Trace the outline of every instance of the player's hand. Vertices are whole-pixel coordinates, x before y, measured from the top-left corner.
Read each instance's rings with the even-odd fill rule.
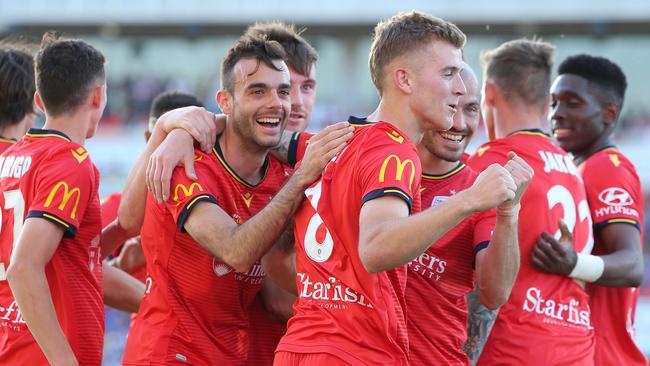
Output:
[[[484,211],[496,207],[504,202],[515,198],[517,187],[510,173],[502,166],[496,163],[487,167],[484,171],[480,173],[474,183],[466,192],[470,195],[468,200],[473,206],[474,211]]]
[[[553,236],[546,232],[542,233],[535,246],[532,252],[532,262],[540,269],[546,272],[564,275],[569,275],[574,268],[577,262],[577,255],[573,246],[573,238],[571,233],[564,222],[560,219],[559,224],[561,235],[558,241]]]
[[[310,138],[305,154],[298,169],[293,174],[301,179],[301,184],[307,186],[316,181],[329,161],[344,147],[346,142],[353,136],[353,129],[347,121],[328,126],[317,134]]]
[[[124,244],[121,250],[119,255],[115,259],[115,266],[120,269],[127,272],[134,268],[145,264],[145,259],[141,243],[140,237],[138,236],[128,239]]]
[[[515,197],[512,199],[506,201],[497,207],[497,211],[499,214],[510,215],[514,214],[518,212],[517,207],[520,204],[521,198],[534,176],[534,170],[527,164],[525,160],[518,156],[513,152],[509,152],[508,156],[510,160],[506,163],[504,167],[510,174],[516,186]]]
[[[225,120],[222,118],[218,118],[212,113],[202,107],[188,106],[169,111],[162,115],[157,121],[156,126],[160,126],[166,133],[170,133],[173,129],[182,129],[188,132],[199,144],[202,150],[208,152],[213,148],[216,140],[216,136],[225,129]]]
[[[194,168],[194,159],[195,153],[193,145],[194,141],[191,135],[183,129],[174,129],[165,139],[150,157],[146,170],[146,183],[148,188],[154,195],[158,203],[166,202],[169,197],[172,173],[176,166],[180,165],[184,166],[187,177],[193,180],[198,180]]]

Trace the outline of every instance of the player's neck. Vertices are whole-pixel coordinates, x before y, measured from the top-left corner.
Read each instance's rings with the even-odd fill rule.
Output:
[[[23,120],[16,124],[10,125],[5,126],[4,128],[0,129],[0,136],[4,138],[8,138],[18,140],[22,139],[22,138],[33,122],[34,116],[28,113],[23,119]]]
[[[253,185],[257,184],[262,180],[264,172],[262,170],[265,161],[268,155],[269,149],[261,148],[255,144],[239,135],[232,127],[231,122],[220,138],[219,143],[224,158],[229,166],[234,170],[236,174],[247,182]]]
[[[495,109],[495,121],[494,125],[496,138],[503,138],[519,130],[538,129],[544,131],[548,131],[548,124],[547,117],[536,110],[528,108],[518,108],[515,106]]]
[[[64,133],[72,141],[83,146],[85,142],[88,131],[88,125],[90,122],[90,116],[82,112],[78,112],[74,114],[65,114],[55,117],[46,116],[46,120],[43,128],[46,129],[55,130]]]
[[[412,143],[417,144],[421,141],[423,134],[420,130],[415,116],[403,104],[392,101],[387,97],[381,100],[377,108],[367,118],[368,121],[387,122],[392,124],[406,134]]]
[[[433,154],[421,144],[417,145],[418,154],[420,158],[422,168],[422,172],[431,175],[443,175],[451,171],[458,166],[459,161],[454,161],[452,162],[441,159]]]
[[[606,148],[614,145],[613,139],[611,134],[603,134],[593,143],[584,149],[580,151],[576,151],[572,152],[574,159],[575,164],[578,165],[594,154]]]

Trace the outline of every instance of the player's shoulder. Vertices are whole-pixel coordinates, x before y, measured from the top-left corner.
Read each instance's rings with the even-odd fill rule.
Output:
[[[622,153],[614,147],[608,147],[597,152],[586,159],[584,163],[587,168],[592,169],[605,169],[609,170],[630,169],[636,172],[636,169],[631,161]]]
[[[358,132],[356,138],[358,147],[362,150],[367,151],[389,149],[391,151],[409,153],[416,153],[415,146],[406,135],[395,126],[387,122],[377,122],[358,128]]]
[[[26,135],[27,142],[22,145],[22,150],[30,149],[31,145],[37,146],[44,153],[38,157],[40,161],[33,161],[32,164],[37,164],[48,171],[54,171],[65,174],[88,174],[93,176],[97,173],[95,166],[90,157],[89,153],[85,147],[77,143],[72,141],[64,134],[56,130],[32,129]]]

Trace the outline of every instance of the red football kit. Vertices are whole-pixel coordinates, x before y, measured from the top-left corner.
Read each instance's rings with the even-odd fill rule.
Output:
[[[643,243],[643,197],[639,178],[633,164],[622,154],[613,147],[597,152],[584,161],[578,168],[584,180],[589,205],[594,224],[595,241],[594,254],[599,255],[609,254],[599,239],[599,233],[605,226],[613,224],[631,224],[641,231],[641,243]],[[638,295],[638,288],[615,288],[600,286],[596,284],[588,284],[587,289],[591,297],[592,320],[596,339],[596,365],[648,365],[648,361],[636,345],[633,338],[635,332],[634,325],[635,312]]]
[[[24,138],[8,149],[0,158],[0,201],[2,217],[2,229],[0,233],[0,365],[48,365],[46,358],[28,329],[6,279],[6,269],[10,266],[12,249],[26,219],[35,217],[47,220],[63,228],[64,236],[45,269],[46,276],[59,323],[80,365],[100,365],[102,361],[104,326],[104,308],[102,294],[102,278],[99,243],[101,220],[98,194],[99,174],[84,147],[73,142],[63,133],[52,130],[30,129]]]
[[[5,138],[0,136],[0,154],[1,154],[15,144],[17,141],[13,139],[9,138]]]
[[[262,300],[260,296],[256,296],[248,310],[249,312],[249,319],[251,326],[249,330],[249,350],[246,365],[253,366],[268,366],[273,365],[275,350],[280,340],[285,333],[287,328],[287,323],[273,319],[265,308]]]
[[[119,191],[111,194],[103,200],[101,202],[102,226],[104,228],[115,220],[118,215],[118,211],[122,195]],[[132,268],[127,271],[127,273],[142,282],[145,282],[146,278],[146,264]],[[120,245],[115,251],[113,255],[117,257],[122,249],[123,245]],[[131,316],[134,317],[135,313]]]
[[[493,163],[506,164],[508,151],[514,151],[533,168],[535,175],[522,198],[519,219],[520,270],[509,299],[500,309],[495,323],[479,361],[478,365],[593,365],[594,342],[588,295],[578,282],[568,277],[545,273],[535,268],[530,254],[543,230],[559,237],[558,219],[562,219],[573,233],[575,251],[589,254],[593,246],[591,217],[582,180],[571,158],[540,130],[523,130],[482,145],[469,160],[469,165],[480,172]]]
[[[467,337],[466,331],[467,313],[466,294],[474,289],[474,259],[477,252],[488,246],[496,220],[495,211],[492,210],[471,215],[454,227],[422,254],[408,264],[408,278],[406,292],[406,303],[409,310],[407,319],[411,356],[411,366],[421,365],[426,366],[434,364],[457,365],[469,365],[469,359],[461,347]],[[440,175],[423,174],[420,189],[423,209],[440,204],[453,195],[471,186],[478,175],[474,170],[460,162],[455,168],[446,174]]]
[[[368,273],[358,255],[359,215],[362,205],[369,200],[391,195],[404,200],[410,209],[418,191],[421,174],[420,163],[415,147],[404,134],[391,124],[384,122],[372,124],[352,117],[351,125],[359,126],[345,148],[326,166],[321,179],[304,192],[307,198],[300,206],[295,217],[295,241],[298,299],[294,305],[294,316],[289,320],[287,332],[278,345],[277,354],[284,352],[304,355],[320,353],[335,357],[354,365],[408,365],[409,355],[404,294],[406,283],[406,265],[395,269],[378,273]],[[291,355],[282,354],[283,360]]]
[[[247,358],[249,321],[248,308],[261,287],[265,275],[258,261],[246,274],[237,272],[195,242],[184,230],[185,221],[198,202],[206,201],[216,204],[240,224],[261,210],[279,190],[285,179],[284,166],[277,160],[269,156],[264,166],[265,176],[259,184],[251,185],[237,175],[227,163],[217,144],[210,154],[196,150],[195,165],[198,181],[193,181],[186,177],[183,168],[176,168],[173,174],[170,200],[161,206],[149,194],[141,237],[148,272],[145,295],[128,338],[123,364],[130,365],[172,364],[213,365],[242,365]]]

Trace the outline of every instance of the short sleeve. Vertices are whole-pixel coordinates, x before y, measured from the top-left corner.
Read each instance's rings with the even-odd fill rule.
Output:
[[[360,182],[362,191],[362,202],[365,203],[373,199],[385,196],[394,196],[404,200],[411,212],[414,200],[419,194],[418,187],[420,186],[421,170],[419,159],[415,147],[395,130],[382,126],[367,137],[359,153],[357,163],[358,178]]]
[[[625,160],[621,161],[618,154],[614,153],[599,157],[597,161],[590,163],[583,173],[583,177],[595,229],[600,230],[609,224],[622,223],[633,225],[639,229],[643,204],[639,179],[632,164]]]
[[[486,211],[477,213],[473,231],[473,239],[472,243],[474,247],[473,252],[475,257],[480,250],[487,248],[491,239],[496,222],[496,212],[494,208]]]
[[[92,162],[87,159],[87,152],[81,147],[75,150],[66,147],[49,155],[46,161],[40,165],[35,177],[34,197],[28,210],[27,217],[37,217],[45,219],[65,229],[64,238],[74,238],[93,194],[97,187],[95,183],[97,178]]]
[[[314,135],[306,132],[294,132],[290,141],[288,151],[288,155],[287,159],[289,164],[291,168],[295,168],[296,164],[301,161],[305,154],[309,141]]]
[[[179,229],[185,233],[184,225],[192,210],[199,202],[208,201],[217,204],[217,199],[213,194],[209,193],[211,184],[215,181],[213,173],[209,166],[209,159],[206,154],[197,150],[196,155],[203,158],[195,159],[195,169],[198,179],[196,182],[188,178],[183,167],[176,167],[172,174],[170,190],[170,197],[166,204],[167,208],[171,213]]]

